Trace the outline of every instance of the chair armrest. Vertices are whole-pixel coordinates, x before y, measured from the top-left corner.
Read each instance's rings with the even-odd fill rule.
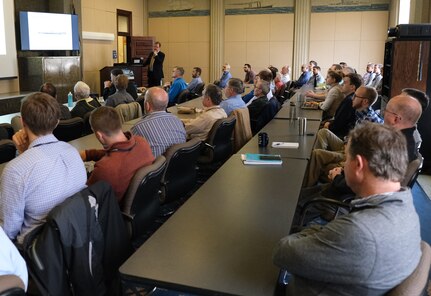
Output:
[[[121,212],[122,215],[124,219],[130,222],[134,220],[134,216],[131,215],[123,212]]]

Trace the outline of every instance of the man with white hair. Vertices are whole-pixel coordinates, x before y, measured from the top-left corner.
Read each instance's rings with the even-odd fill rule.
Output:
[[[78,81],[74,87],[74,97],[77,101],[75,107],[71,111],[72,117],[79,117],[84,118],[85,114],[86,114],[101,106],[97,99],[90,97],[90,87],[86,83],[82,81]]]

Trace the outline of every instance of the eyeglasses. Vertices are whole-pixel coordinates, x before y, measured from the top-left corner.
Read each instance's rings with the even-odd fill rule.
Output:
[[[361,96],[356,95],[356,92],[353,96],[353,100],[354,98],[367,99],[369,98]]]

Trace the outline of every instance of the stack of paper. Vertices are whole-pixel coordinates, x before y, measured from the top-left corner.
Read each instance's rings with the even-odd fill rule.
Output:
[[[299,143],[297,142],[272,142],[272,147],[275,148],[291,148],[295,149],[299,148]]]

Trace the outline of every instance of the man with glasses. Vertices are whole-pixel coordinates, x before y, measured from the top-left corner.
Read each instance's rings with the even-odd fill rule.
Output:
[[[306,187],[314,186],[318,181],[320,177],[326,178],[328,176],[326,169],[330,164],[334,164],[334,166],[338,166],[337,164],[345,160],[344,147],[344,141],[338,137],[327,128],[322,128],[317,134],[316,142],[311,156],[308,171],[304,180],[303,186]],[[383,119],[371,108],[372,104],[377,100],[377,92],[373,87],[361,86],[356,91],[353,97],[352,106],[355,110],[356,121],[355,126],[365,121],[380,123],[383,123]]]

